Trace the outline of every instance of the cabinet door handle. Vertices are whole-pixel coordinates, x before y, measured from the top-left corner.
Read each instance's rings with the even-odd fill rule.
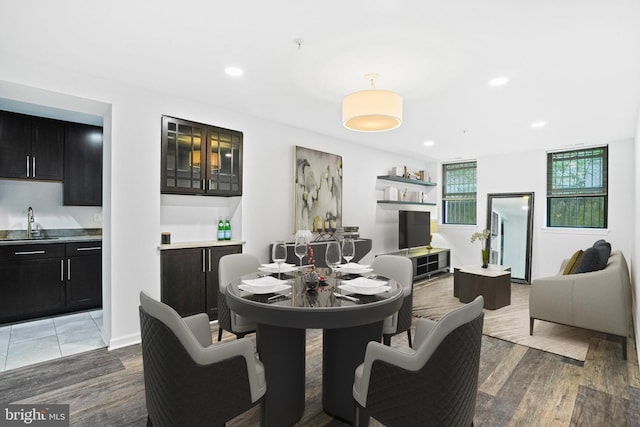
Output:
[[[99,250],[102,248],[100,247],[86,247],[82,248],[78,248],[75,250],[80,251],[84,251]]]
[[[32,161],[33,165],[32,172],[32,177],[36,177],[36,158],[37,157],[33,156]]]
[[[25,255],[40,254],[44,254],[47,252],[43,250],[37,250],[35,251],[24,251],[14,252],[15,255]]]
[[[28,154],[26,157],[26,177],[29,177],[30,169],[30,157]]]
[[[61,260],[61,279],[59,280],[64,281],[64,260]]]
[[[202,249],[202,272],[205,273],[206,271],[205,253],[205,249]]]
[[[71,280],[71,271],[70,258],[68,258],[67,261],[67,280]]]
[[[212,271],[211,256],[211,249],[208,249],[208,271],[210,272]]]

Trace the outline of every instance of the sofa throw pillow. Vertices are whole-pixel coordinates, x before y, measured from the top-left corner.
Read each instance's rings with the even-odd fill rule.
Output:
[[[605,268],[608,262],[611,252],[611,244],[602,239],[594,243],[593,247],[597,249],[600,255],[600,269]]]
[[[580,262],[580,260],[583,254],[583,250],[580,249],[574,253],[567,263],[563,271],[563,275],[567,275],[575,273],[574,272],[577,268]]]
[[[609,245],[607,246],[611,247],[610,243],[609,243],[603,239],[599,239],[591,246],[596,247],[600,245]]]
[[[602,269],[602,263],[600,258],[600,253],[597,248],[592,247],[583,251],[583,253],[578,266],[575,270],[574,274],[596,271]]]

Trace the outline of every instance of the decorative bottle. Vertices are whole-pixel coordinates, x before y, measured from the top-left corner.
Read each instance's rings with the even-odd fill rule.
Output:
[[[229,218],[228,217],[225,219],[224,226],[224,240],[231,240],[231,226]]]
[[[225,238],[225,226],[221,216],[219,217],[217,233],[217,240],[224,240]]]

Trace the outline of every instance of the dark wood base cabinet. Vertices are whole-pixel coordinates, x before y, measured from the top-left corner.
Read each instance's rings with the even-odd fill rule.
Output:
[[[218,267],[220,258],[227,254],[242,252],[242,245],[231,245],[229,246],[220,246],[178,249],[167,249],[161,251],[161,301],[173,307],[182,317],[199,313],[207,313],[211,320],[217,320]]]
[[[97,308],[102,306],[102,247],[101,242],[93,242],[71,243],[66,245],[67,266],[66,289],[66,306],[70,309],[74,308],[79,310],[84,309]]]
[[[0,323],[15,322],[81,310],[102,307],[101,242],[10,245],[0,247]]]

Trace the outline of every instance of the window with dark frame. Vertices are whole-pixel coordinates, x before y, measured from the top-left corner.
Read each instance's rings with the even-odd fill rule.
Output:
[[[608,146],[585,149],[548,153],[547,158],[547,227],[588,228],[607,228],[608,194]]]
[[[443,216],[442,224],[451,224],[476,225],[477,208],[476,196],[477,186],[477,166],[476,161],[468,161],[470,162],[452,163],[443,165],[443,191],[442,196]]]

